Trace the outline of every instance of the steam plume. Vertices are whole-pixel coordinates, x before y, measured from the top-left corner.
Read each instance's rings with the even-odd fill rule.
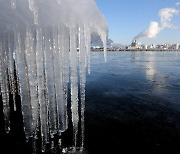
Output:
[[[180,2],[178,2],[174,5],[179,6],[180,4]]]
[[[152,22],[150,22],[149,28],[146,30],[142,32],[135,37],[134,38],[134,39],[147,38],[155,38],[159,33],[161,31],[166,28],[170,28],[173,29],[178,28],[172,24],[171,25],[171,20],[174,16],[179,14],[179,10],[178,10],[174,8],[164,8],[159,11],[160,22],[161,22],[159,26],[159,23],[154,21]]]
[[[146,30],[142,32],[133,39],[146,38],[152,38],[156,37],[156,35],[161,31],[161,27],[160,29],[158,22],[152,21],[154,22],[150,22],[150,24],[149,29]]]
[[[163,8],[165,9],[162,9],[159,11],[159,15],[161,20],[162,28],[173,28],[171,29],[177,28],[175,26],[170,23],[173,16],[178,14],[179,12],[180,11],[173,8]]]

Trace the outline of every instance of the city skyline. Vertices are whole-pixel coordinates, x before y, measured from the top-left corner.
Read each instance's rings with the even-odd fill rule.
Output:
[[[126,45],[130,44],[134,38],[138,36],[138,41],[139,41],[145,44],[153,44],[151,43],[162,44],[169,43],[171,44],[180,43],[180,1],[176,0],[149,0],[145,1],[139,0],[134,1],[132,0],[124,1],[126,0],[116,0],[108,1],[96,0],[97,3],[100,10],[105,17],[109,26],[109,38],[113,40],[116,43],[120,43]]]

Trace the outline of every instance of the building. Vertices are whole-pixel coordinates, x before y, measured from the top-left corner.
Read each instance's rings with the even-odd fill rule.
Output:
[[[138,49],[142,49],[141,45],[138,41],[137,43],[137,40],[133,40],[130,46],[126,47],[126,49],[132,49],[133,50]]]

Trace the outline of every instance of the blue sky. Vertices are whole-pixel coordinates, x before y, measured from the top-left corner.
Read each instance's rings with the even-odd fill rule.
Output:
[[[132,40],[136,35],[145,30],[148,29],[150,21],[154,21],[160,23],[160,19],[158,15],[159,11],[164,8],[175,8],[180,11],[180,5],[178,6],[174,5],[178,2],[180,2],[180,0],[96,0],[98,6],[101,12],[106,18],[107,22],[109,26],[109,38],[111,38],[115,43],[119,43],[127,45],[131,43]],[[141,38],[139,41],[143,43],[149,44],[154,43],[162,44],[163,43],[180,43],[180,28],[176,29],[171,29],[167,28],[163,30],[155,37],[157,38]],[[171,23],[176,26],[180,26],[180,14],[178,15],[173,17]]]

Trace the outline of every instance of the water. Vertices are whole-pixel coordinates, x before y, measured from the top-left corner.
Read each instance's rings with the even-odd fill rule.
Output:
[[[180,78],[179,80],[180,72],[180,59],[179,61],[180,53],[178,52],[108,52],[108,59],[107,63],[103,63],[102,53],[98,53],[92,52],[92,58],[91,75],[88,76],[88,81],[87,85],[90,85],[97,81],[97,85],[104,83],[103,87],[107,88],[112,94],[112,92],[123,95],[130,92],[133,93],[142,93],[155,94],[161,96],[166,97],[173,103],[177,103],[178,97],[180,93]],[[177,99],[172,100],[173,97]],[[106,92],[108,96],[108,91],[106,91]]]
[[[153,153],[158,152],[165,153],[178,153],[180,150],[180,94],[180,52],[107,52],[107,63],[104,62],[104,52],[91,52],[91,74],[87,74],[85,113],[85,131],[85,136],[83,136],[84,146],[90,154],[129,153]],[[11,112],[10,116],[11,122],[11,130],[10,134],[3,133],[2,126],[4,125],[2,117],[2,105],[1,107],[0,126],[1,131],[0,144],[2,148],[1,151],[5,150],[8,153],[31,154],[32,147],[30,143],[26,143],[24,139],[21,109],[20,103],[16,103],[18,110],[14,111],[11,103]],[[62,134],[63,144],[68,146],[71,145],[72,135],[72,126]],[[81,88],[82,97],[81,99],[83,104],[84,98],[84,77],[81,75],[81,84],[83,88]],[[40,145],[38,141],[36,150],[38,154],[41,152]],[[48,145],[46,153],[54,153],[50,149],[50,145]],[[16,97],[16,102],[20,102],[19,97]],[[10,101],[14,98],[10,97]]]
[[[107,63],[103,62],[103,52],[92,52],[91,65],[91,74],[87,76],[86,97],[86,103],[85,122],[86,134],[85,146],[89,152],[93,154],[106,153],[147,153],[153,153],[157,152],[162,153],[180,153],[180,71],[180,52],[107,52]]]

